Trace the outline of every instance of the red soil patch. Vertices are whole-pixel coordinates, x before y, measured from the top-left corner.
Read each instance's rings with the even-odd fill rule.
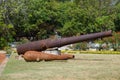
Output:
[[[6,55],[2,53],[0,53],[0,64],[3,62],[6,57]]]

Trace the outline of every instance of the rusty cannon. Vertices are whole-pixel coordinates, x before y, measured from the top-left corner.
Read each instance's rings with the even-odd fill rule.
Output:
[[[30,42],[23,44],[22,44],[18,46],[17,47],[17,51],[20,56],[22,54],[24,56],[24,60],[25,59],[29,61],[36,60],[37,60],[37,56],[35,55],[38,55],[39,56],[39,59],[44,59],[46,58],[41,58],[44,54],[44,52],[42,56],[40,56],[41,52],[39,55],[38,54],[39,52],[37,51],[42,51],[43,51],[49,48],[60,47],[61,47],[65,45],[76,43],[84,41],[93,40],[98,38],[109,37],[107,36],[112,36],[112,31],[110,30],[111,31],[106,31],[102,32],[94,33],[83,35],[70,37],[57,39],[48,39],[36,41]],[[69,58],[68,59],[74,58],[72,54],[72,57],[69,57],[70,55],[58,55],[60,56],[56,55],[52,56],[54,54],[48,54],[47,57],[49,57],[48,61],[49,60],[52,60],[58,59],[60,60],[61,58],[61,60]],[[36,56],[36,58],[36,59],[31,59],[25,58],[26,57],[25,56],[29,56],[29,58],[35,57]],[[35,51],[37,52],[29,52],[31,51]],[[50,58],[49,56],[53,57],[54,58]],[[32,55],[31,57],[28,55]],[[68,57],[64,57],[65,56],[66,56]],[[44,55],[46,56],[46,54]],[[62,56],[62,58],[60,57]]]
[[[66,54],[55,55],[46,53],[44,53],[36,51],[27,51],[27,53],[26,51],[24,55],[21,56],[27,61],[40,61],[45,60],[45,61],[58,60],[62,60],[73,59],[74,57],[74,55]]]

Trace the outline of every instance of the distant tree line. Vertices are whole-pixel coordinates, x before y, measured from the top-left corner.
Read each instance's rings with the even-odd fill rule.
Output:
[[[0,0],[0,48],[2,48],[8,44],[8,42],[19,40],[20,37],[26,37],[28,38],[33,37],[36,39],[44,39],[49,37],[49,35],[51,35],[55,34],[55,31],[59,32],[61,36],[67,36],[80,35],[82,32],[82,34],[91,33],[102,31],[110,30],[110,29],[114,31],[120,31],[120,1],[118,0]]]

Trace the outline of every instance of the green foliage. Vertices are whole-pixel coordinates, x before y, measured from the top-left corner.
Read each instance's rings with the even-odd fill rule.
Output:
[[[62,53],[67,53],[65,52],[73,54],[77,53],[77,54],[79,53],[82,54],[80,53],[84,54],[82,53],[87,54],[120,54],[120,51],[110,51],[106,50],[100,51],[81,51],[83,50],[79,51],[73,51],[69,50],[71,51],[62,51]]]
[[[15,34],[14,31],[11,30],[13,30],[13,26],[10,24],[8,25],[4,24],[0,24],[0,36],[1,34],[0,39],[0,49],[1,49],[8,45],[9,42],[13,41],[13,36],[11,36]]]
[[[104,16],[96,18],[96,23],[98,28],[102,30],[101,31],[105,30],[109,30],[114,28],[114,22],[112,21],[111,20],[109,16]],[[109,23],[109,24],[108,25],[108,23]]]
[[[115,2],[111,2],[113,0],[103,0],[105,1],[97,0],[52,0],[9,0],[5,1],[2,1],[0,4],[0,34],[2,34],[1,38],[0,36],[1,41],[0,42],[2,45],[1,47],[2,47],[8,44],[5,42],[10,42],[13,36],[14,37],[34,37],[37,39],[42,39],[49,38],[47,37],[54,34],[54,31],[58,31],[60,32],[62,36],[71,36],[82,33],[87,34],[85,33],[90,33],[112,29],[113,30],[118,31],[120,30],[119,25],[120,27],[120,3],[116,1],[114,5],[113,3]],[[10,40],[6,39],[6,36],[9,37]],[[3,30],[3,29],[5,29],[4,33]],[[3,43],[5,44],[3,45],[2,43]]]
[[[13,51],[11,47],[7,46],[8,47],[4,47],[4,51],[5,50],[7,54],[11,54]]]
[[[87,42],[82,42],[74,44],[75,51],[76,50],[87,50]]]
[[[81,51],[81,53],[86,53],[91,54],[89,53],[94,54],[120,54],[120,52],[118,51]]]

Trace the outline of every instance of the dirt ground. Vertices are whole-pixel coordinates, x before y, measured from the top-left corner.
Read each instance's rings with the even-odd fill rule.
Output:
[[[0,54],[0,64],[5,60],[6,56],[5,54],[1,53]]]
[[[8,60],[8,58],[7,58],[5,53],[0,53],[0,77],[5,67]]]

